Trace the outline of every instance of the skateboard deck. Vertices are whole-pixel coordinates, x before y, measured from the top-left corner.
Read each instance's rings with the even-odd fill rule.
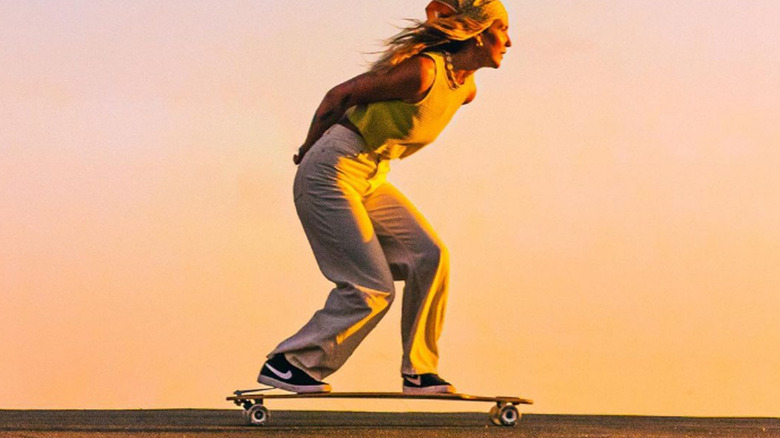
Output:
[[[495,425],[514,426],[518,422],[521,416],[516,407],[521,404],[533,404],[533,400],[510,396],[483,396],[457,393],[425,394],[409,394],[397,392],[340,392],[318,393],[266,393],[273,388],[260,388],[262,389],[240,390],[235,391],[233,395],[225,398],[244,409],[244,414],[250,424],[255,425],[263,425],[268,421],[270,413],[264,404],[265,400],[284,399],[322,399],[329,398],[352,399],[396,399],[486,402],[496,403],[488,414],[490,419]]]

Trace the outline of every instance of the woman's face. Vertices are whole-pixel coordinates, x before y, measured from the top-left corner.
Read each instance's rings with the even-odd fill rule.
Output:
[[[483,50],[485,50],[486,60],[486,65],[495,68],[499,68],[504,55],[512,43],[508,33],[508,23],[502,19],[496,19],[488,29],[483,32]]]

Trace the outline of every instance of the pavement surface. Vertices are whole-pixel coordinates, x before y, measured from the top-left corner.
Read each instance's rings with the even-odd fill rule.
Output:
[[[490,422],[486,412],[472,413],[384,413],[317,411],[272,411],[268,424],[260,427],[246,425],[240,410],[182,410],[0,410],[0,438],[11,437],[31,438],[44,437],[107,437],[112,438],[135,437],[195,437],[200,438],[223,437],[315,437],[337,436],[343,438],[362,437],[380,438],[391,437],[413,438],[422,437],[515,437],[582,438],[606,437],[631,438],[700,437],[715,438],[780,438],[780,418],[708,418],[540,415],[524,415],[516,427],[493,426]]]

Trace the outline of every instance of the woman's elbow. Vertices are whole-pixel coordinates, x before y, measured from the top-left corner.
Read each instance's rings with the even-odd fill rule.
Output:
[[[341,108],[345,109],[350,106],[350,102],[352,98],[351,94],[348,89],[348,87],[343,84],[340,84],[330,89],[326,94],[323,100],[328,103],[328,106],[336,108]]]

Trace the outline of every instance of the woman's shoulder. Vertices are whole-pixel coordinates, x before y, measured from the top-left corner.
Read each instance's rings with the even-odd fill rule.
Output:
[[[444,54],[438,51],[424,51],[414,56],[413,58],[423,58],[427,60],[431,65],[442,64],[444,63]]]
[[[393,97],[377,100],[399,100],[410,103],[416,103],[426,96],[436,80],[438,70],[435,62],[432,58],[418,54],[404,60],[386,71],[370,72],[365,76],[373,88],[384,90],[381,94]]]
[[[410,72],[414,72],[413,75],[419,77],[420,84],[423,89],[429,88],[435,80],[438,68],[438,64],[435,52],[432,57],[432,52],[425,52],[413,56],[404,61],[398,66]]]
[[[426,51],[418,54],[413,57],[417,60],[420,69],[423,75],[432,82],[435,78],[439,69],[443,69],[445,64],[444,56],[442,53],[435,51]]]
[[[425,69],[431,69],[435,70],[436,66],[444,61],[443,55],[437,52],[421,52],[409,58],[407,61],[414,63],[418,68]]]

